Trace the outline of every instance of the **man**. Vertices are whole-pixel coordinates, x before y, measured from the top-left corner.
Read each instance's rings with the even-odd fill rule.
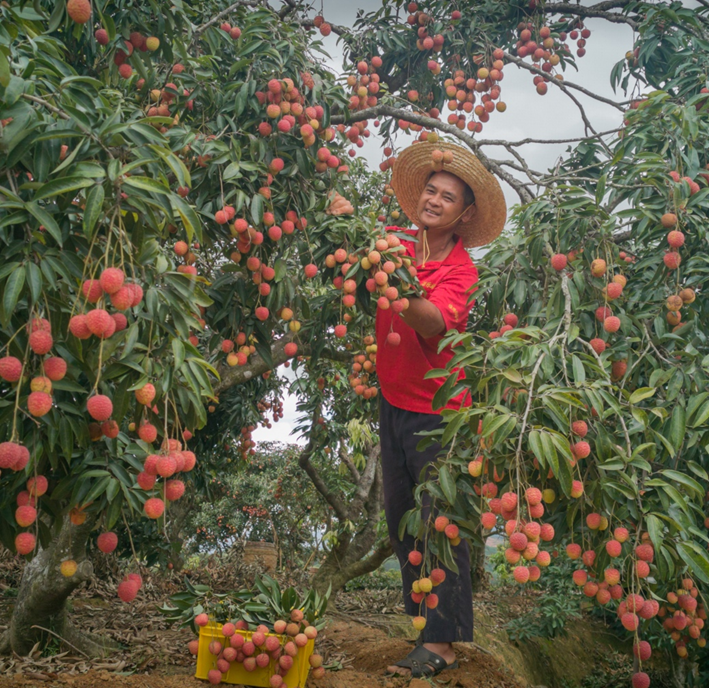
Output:
[[[377,309],[377,373],[381,388],[380,433],[386,519],[391,540],[401,566],[405,607],[410,616],[426,616],[426,625],[416,646],[406,658],[388,668],[390,673],[416,677],[432,676],[457,665],[452,643],[473,641],[473,618],[469,547],[465,540],[453,548],[460,574],[447,570],[444,582],[434,588],[440,602],[434,610],[412,601],[412,583],[421,577],[421,567],[410,564],[407,556],[412,550],[425,551],[425,543],[418,543],[406,533],[402,542],[398,536],[399,523],[406,512],[415,507],[414,490],[441,449],[437,443],[422,452],[415,450],[423,432],[441,427],[441,409],[433,409],[433,398],[442,383],[441,378],[424,379],[428,370],[445,367],[454,354],[448,346],[438,353],[440,339],[449,329],[464,331],[471,306],[470,295],[479,276],[466,248],[487,244],[501,233],[506,219],[506,204],[498,182],[468,149],[442,142],[435,144],[417,143],[404,150],[396,161],[391,183],[404,213],[418,229],[404,230],[418,241],[402,241],[418,272],[417,278],[425,291],[424,298],[410,298],[410,308],[398,315],[391,310]],[[385,340],[391,330],[401,335],[400,345],[394,347]],[[462,394],[448,402],[445,408],[458,409],[465,402]],[[442,151],[446,162],[441,163],[438,152],[434,163],[433,151]],[[430,513],[430,505],[424,500],[424,518]]]

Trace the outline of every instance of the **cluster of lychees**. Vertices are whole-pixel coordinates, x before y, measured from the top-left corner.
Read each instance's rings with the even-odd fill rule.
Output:
[[[294,609],[291,613],[289,622],[280,619],[275,622],[272,629],[262,624],[257,627],[255,631],[249,631],[249,624],[242,620],[226,623],[220,627],[209,620],[208,614],[204,613],[197,615],[194,620],[199,628],[214,626],[216,631],[221,633],[223,640],[212,640],[205,648],[200,648],[200,641],[196,639],[189,642],[188,647],[192,655],[207,651],[212,667],[206,676],[212,685],[220,684],[233,666],[240,665],[248,672],[254,672],[260,669],[268,676],[270,688],[282,688],[285,684],[285,678],[294,666],[299,653],[303,651],[318,635],[316,628],[305,619],[302,610]],[[313,679],[322,678],[325,673],[322,657],[316,654],[310,654],[308,661],[312,670],[310,674]]]
[[[378,395],[378,388],[372,384],[371,378],[376,372],[376,363],[377,345],[374,340],[374,336],[368,335],[364,337],[363,342],[365,349],[365,353],[355,354],[352,369],[348,377],[349,383],[356,395],[369,399]]]
[[[143,470],[138,475],[136,480],[139,487],[147,492],[152,492],[155,488],[158,477],[163,478],[161,497],[154,496],[147,499],[144,505],[144,512],[148,518],[157,519],[161,517],[165,510],[165,501],[174,501],[182,497],[185,491],[185,485],[183,481],[172,477],[178,473],[191,471],[196,464],[196,456],[192,451],[182,448],[182,444],[178,439],[168,438],[161,443],[161,450],[159,454],[149,454],[144,463]]]

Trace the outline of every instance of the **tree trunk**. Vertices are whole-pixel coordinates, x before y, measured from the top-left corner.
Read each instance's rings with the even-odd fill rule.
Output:
[[[80,526],[74,526],[66,515],[59,531],[47,549],[40,549],[24,569],[16,602],[13,609],[9,628],[0,639],[0,653],[14,652],[20,655],[27,655],[37,643],[46,640],[51,636],[61,638],[68,650],[78,650],[89,656],[104,656],[117,646],[113,642],[89,636],[73,626],[67,617],[66,603],[70,595],[82,582],[91,578],[93,573],[93,566],[86,556],[86,544],[94,522],[90,518]],[[65,577],[60,570],[61,563],[66,560],[74,560],[77,564],[77,571],[72,577]]]
[[[357,535],[354,540],[343,540],[331,550],[327,554],[312,578],[312,585],[315,590],[322,595],[331,589],[330,605],[334,607],[338,594],[350,580],[376,570],[393,552],[390,541],[387,539],[379,543],[372,553],[363,559],[352,556],[352,552],[357,548]]]

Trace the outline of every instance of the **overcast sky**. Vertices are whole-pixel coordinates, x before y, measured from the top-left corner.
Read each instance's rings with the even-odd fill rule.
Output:
[[[526,138],[545,139],[575,138],[584,135],[584,126],[577,106],[559,89],[551,86],[545,96],[538,95],[532,82],[533,75],[513,64],[505,67],[501,99],[507,103],[507,112],[493,114],[477,138],[516,141]],[[586,19],[585,26],[592,32],[586,46],[586,56],[577,59],[578,72],[569,68],[564,74],[566,80],[576,83],[595,93],[620,102],[633,96],[631,82],[628,98],[620,91],[615,95],[610,84],[610,74],[613,67],[633,46],[633,30],[626,25],[610,23],[601,19]],[[358,10],[373,11],[382,6],[382,0],[355,0],[349,3],[338,0],[323,0],[325,20],[340,25],[352,25]],[[622,123],[622,113],[611,106],[597,101],[579,92],[574,92],[584,108],[593,127],[599,132],[616,128]],[[528,144],[518,149],[533,170],[545,171],[552,166],[568,145]],[[270,430],[260,429],[253,434],[256,440],[292,442],[296,439],[290,436],[295,419],[295,398],[285,397],[284,402],[284,418]],[[331,59],[325,61],[335,73],[342,73],[343,52],[335,33],[322,39]],[[372,135],[358,151],[374,170],[382,160],[382,139]],[[507,152],[501,147],[485,147],[484,152],[493,159],[509,159]],[[509,209],[520,200],[511,187],[502,183]],[[399,134],[396,146],[403,147],[413,140],[413,135]],[[686,8],[698,7],[696,2],[687,0],[683,3]],[[589,6],[596,2],[584,0],[580,5]],[[442,119],[451,111],[444,109]],[[575,51],[575,42],[567,41]]]

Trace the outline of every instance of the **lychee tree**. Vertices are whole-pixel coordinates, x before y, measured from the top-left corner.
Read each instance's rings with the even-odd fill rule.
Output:
[[[8,630],[0,643],[2,651],[27,652],[46,628],[88,653],[103,652],[101,643],[82,635],[66,621],[64,601],[92,571],[84,552],[88,538],[101,534],[98,547],[107,554],[118,546],[114,528],[147,517],[166,533],[171,504],[188,490],[205,489],[205,481],[182,481],[197,460],[186,444],[218,404],[218,391],[239,384],[251,386],[251,396],[258,402],[257,376],[298,353],[344,355],[326,348],[330,340],[347,335],[344,321],[363,316],[344,313],[340,295],[328,296],[316,277],[322,259],[344,245],[363,245],[375,235],[373,219],[352,222],[324,212],[336,183],[345,191],[349,181],[328,113],[347,99],[333,77],[313,61],[312,44],[299,23],[287,23],[274,11],[238,3],[161,4],[140,9],[131,3],[77,1],[3,4],[4,27],[0,62],[1,130],[2,333],[3,441],[0,445],[3,520],[0,536],[6,546],[29,560]],[[120,598],[129,602],[138,592],[141,577],[134,571],[118,587]],[[148,538],[131,546],[152,548]]]

